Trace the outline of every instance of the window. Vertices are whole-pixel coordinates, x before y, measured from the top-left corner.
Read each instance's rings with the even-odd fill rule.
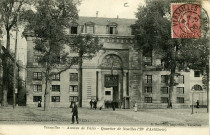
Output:
[[[177,87],[177,93],[182,94],[184,94],[184,87]]]
[[[78,102],[78,97],[76,96],[70,96],[69,99],[70,102],[75,101],[73,102]]]
[[[145,97],[145,103],[152,103],[152,97]]]
[[[85,24],[85,33],[92,34],[94,34],[94,23],[93,22],[89,22]]]
[[[35,84],[33,88],[33,91],[36,92],[42,92],[42,85],[39,84]]]
[[[91,34],[95,33],[94,32],[94,27],[92,26],[86,26],[86,33]]]
[[[39,55],[34,55],[34,63],[39,63],[40,57]]]
[[[77,27],[76,26],[72,26],[71,29],[71,34],[77,34]]]
[[[202,87],[199,85],[194,85],[192,89],[194,89],[196,91],[202,91]]]
[[[60,74],[56,74],[52,76],[52,80],[57,81],[61,80],[60,79]]]
[[[60,85],[52,85],[52,91],[56,92],[60,92]]]
[[[36,80],[41,80],[42,78],[42,73],[40,72],[33,72],[33,79]]]
[[[148,47],[144,47],[146,48],[143,48],[143,55],[144,57],[143,56],[144,65],[147,66],[152,66],[152,49]]]
[[[109,26],[109,34],[117,34],[116,27],[117,26]]]
[[[144,65],[147,66],[152,66],[152,57],[144,57]]]
[[[168,97],[161,97],[161,103],[168,103]]]
[[[111,91],[105,91],[105,95],[111,95]]]
[[[161,75],[161,83],[166,83],[167,85],[168,82],[169,77],[168,79],[169,76],[167,75]]]
[[[70,85],[69,87],[69,91],[72,92],[78,92],[78,86],[76,85]]]
[[[180,84],[184,84],[184,76],[183,75],[179,75],[178,78],[178,83]]]
[[[184,103],[184,97],[177,97],[177,103]]]
[[[168,87],[161,87],[161,94],[168,94]]]
[[[114,33],[113,30],[114,32],[114,27],[109,27],[109,34],[113,34]]]
[[[60,102],[60,96],[52,96],[52,100],[51,98],[52,102]]]
[[[152,83],[152,75],[145,75],[145,83]]]
[[[194,71],[194,77],[200,77],[200,71]]]
[[[113,22],[109,23],[107,26],[108,30],[108,34],[117,34],[118,33],[117,30],[117,23]]]
[[[42,100],[42,96],[33,96],[33,102],[37,102]]]
[[[70,73],[70,81],[78,81],[78,73]]]
[[[152,87],[145,87],[145,93],[152,93]]]

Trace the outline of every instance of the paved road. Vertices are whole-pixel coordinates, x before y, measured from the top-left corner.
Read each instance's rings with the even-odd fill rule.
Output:
[[[208,126],[208,115],[205,108],[203,109],[197,109],[192,116],[190,109],[140,109],[137,113],[132,110],[117,109],[115,112],[110,109],[97,110],[93,110],[86,108],[79,108],[79,114],[80,124],[85,125],[137,125],[135,126],[142,125],[147,126],[151,125],[156,126],[194,126],[199,126],[197,127],[204,126]],[[52,108],[47,111],[43,111],[43,108],[38,108],[18,107],[13,110],[12,107],[0,107],[0,124],[58,124],[71,124],[71,108]]]

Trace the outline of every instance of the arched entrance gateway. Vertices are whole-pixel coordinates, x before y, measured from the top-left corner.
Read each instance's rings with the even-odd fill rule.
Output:
[[[203,89],[202,86],[201,86],[197,84],[195,85],[191,88],[194,92],[193,99],[192,99],[194,104],[196,104],[196,102],[199,102],[200,107],[206,107],[206,93]]]
[[[125,75],[126,77],[126,73],[124,73],[123,68],[123,64],[122,60],[118,55],[114,54],[107,54],[103,59],[100,65],[101,70],[100,75],[101,73],[100,80],[99,78],[101,84],[99,87],[99,96],[98,94],[99,101],[103,102],[105,108],[109,108],[114,104],[116,108],[125,108],[125,104],[123,98],[123,96],[125,92],[125,88],[127,87],[126,80]]]

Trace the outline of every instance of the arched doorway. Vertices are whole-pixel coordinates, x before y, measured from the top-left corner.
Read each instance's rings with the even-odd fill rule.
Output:
[[[104,101],[105,107],[108,108],[112,106],[113,103],[115,105],[115,107],[120,108],[122,104],[123,96],[123,64],[121,59],[118,55],[114,54],[107,54],[103,59],[100,66],[101,67],[102,81],[102,98]]]
[[[195,84],[192,88],[192,89],[194,92],[193,100],[192,98],[194,104],[197,102],[199,102],[200,107],[204,107],[206,104],[206,96],[204,95],[206,95],[204,90],[203,89],[201,85]]]

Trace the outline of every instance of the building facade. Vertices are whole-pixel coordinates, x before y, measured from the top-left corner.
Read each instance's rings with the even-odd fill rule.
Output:
[[[98,106],[109,107],[111,102],[114,102],[118,108],[132,108],[134,103],[137,102],[140,108],[166,108],[169,94],[169,89],[166,82],[169,72],[164,70],[161,65],[161,59],[155,56],[149,57],[143,56],[142,52],[135,49],[135,44],[137,43],[134,38],[132,25],[135,23],[135,19],[110,18],[90,17],[80,17],[76,23],[72,23],[72,26],[67,31],[68,35],[81,34],[92,34],[95,36],[99,37],[101,43],[103,43],[103,49],[100,50],[92,60],[84,60],[82,69],[83,73],[82,101],[83,107],[90,107],[89,103],[91,99],[98,99]],[[77,65],[76,65],[66,71],[54,76],[52,79],[51,90],[50,94],[51,98],[50,107],[69,107],[71,101],[78,101],[78,78]],[[26,35],[27,45],[27,73],[26,77],[27,85],[27,106],[37,106],[37,102],[41,99],[43,102],[44,98],[44,89],[45,87],[40,65],[37,62],[40,54],[33,50],[35,44],[32,42],[34,37],[29,34]],[[173,106],[178,108],[183,107],[189,107],[192,100],[192,87],[200,90],[193,96],[195,97],[194,101],[200,100],[206,106],[206,92],[202,87],[201,75],[197,72],[197,77],[194,76],[194,71],[188,70],[190,71],[180,71],[180,75],[175,79],[180,83],[174,89],[172,98]],[[72,51],[71,48],[66,48],[72,56],[77,55],[77,53]]]

